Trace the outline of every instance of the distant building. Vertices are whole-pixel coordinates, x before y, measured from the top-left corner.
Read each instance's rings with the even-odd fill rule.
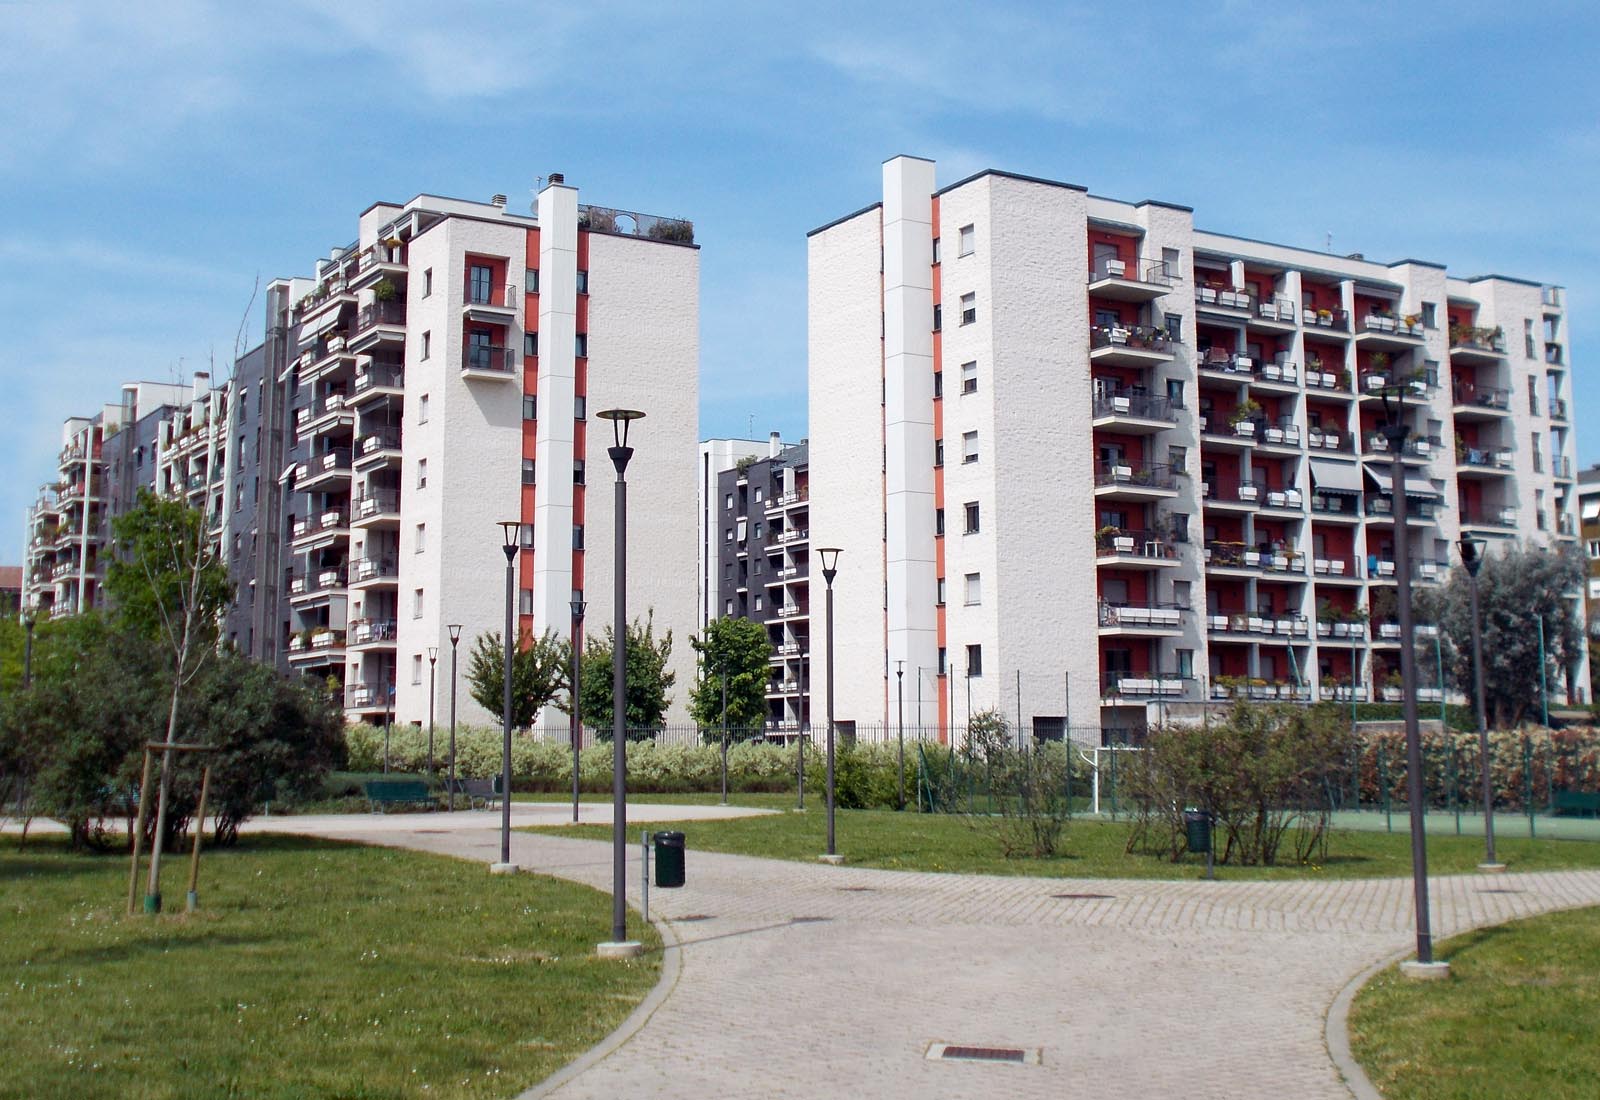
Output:
[[[22,586],[23,568],[19,566],[0,566],[0,615],[16,615],[22,607]]]
[[[1578,473],[1579,530],[1587,565],[1588,578],[1586,588],[1589,633],[1591,637],[1600,637],[1600,583],[1600,463]]]

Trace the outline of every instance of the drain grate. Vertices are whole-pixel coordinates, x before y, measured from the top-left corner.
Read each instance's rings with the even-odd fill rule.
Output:
[[[1032,1048],[942,1043],[936,1042],[929,1045],[926,1057],[931,1060],[967,1061],[971,1062],[1013,1064],[1039,1064],[1040,1056],[1038,1048]]]
[[[1098,893],[1058,893],[1050,895],[1052,898],[1070,900],[1105,900],[1114,899],[1114,895]]]

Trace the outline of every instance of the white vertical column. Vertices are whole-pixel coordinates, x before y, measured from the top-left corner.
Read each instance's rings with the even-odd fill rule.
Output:
[[[883,305],[884,313],[886,573],[887,603],[887,670],[903,659],[908,669],[937,666],[933,401],[932,386],[932,198],[936,169],[932,161],[901,156],[883,165]]]
[[[540,225],[536,466],[534,525],[534,632],[553,630],[557,636],[568,637],[571,625],[573,494],[577,237],[577,189],[552,183],[539,194],[538,219]]]

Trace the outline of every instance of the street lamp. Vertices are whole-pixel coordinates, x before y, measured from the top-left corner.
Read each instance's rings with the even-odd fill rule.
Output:
[[[834,582],[837,572],[837,560],[841,551],[838,547],[817,548],[826,586],[826,608],[827,618],[826,651],[827,690],[826,697],[827,719],[826,760],[826,849],[825,862],[840,862],[836,849],[835,820],[835,790],[834,647]]]
[[[1485,858],[1479,869],[1486,871],[1503,871],[1505,866],[1496,859],[1493,817],[1493,794],[1489,742],[1487,730],[1478,588],[1478,577],[1487,543],[1484,538],[1462,535],[1457,544],[1462,563],[1469,577],[1469,603],[1474,676],[1475,713],[1479,742],[1481,778],[1485,825]]]
[[[34,608],[30,607],[22,612],[21,621],[25,631],[25,643],[23,681],[23,688],[31,688],[31,662],[33,643],[33,638],[36,619]]]
[[[510,810],[512,775],[511,735],[512,725],[512,690],[514,647],[514,566],[521,523],[514,521],[498,521],[503,533],[503,550],[506,560],[505,587],[505,623],[503,669],[503,719],[501,801],[501,846],[499,862],[490,866],[491,874],[516,873],[517,867],[510,860]]]
[[[627,494],[625,471],[634,451],[627,443],[631,422],[645,417],[642,411],[624,409],[608,409],[598,413],[598,418],[612,422],[613,444],[607,451],[616,471],[614,495],[614,592],[613,671],[613,896],[611,940],[598,946],[601,957],[637,957],[642,951],[641,943],[627,940],[625,899],[626,847],[625,771],[626,767],[626,528]]]
[[[429,670],[429,688],[427,770],[430,777],[435,773],[435,742],[434,738],[435,728],[435,702],[436,668],[438,656],[438,646],[429,646],[428,650]]]
[[[904,706],[903,687],[904,661],[897,659],[897,722],[898,758],[897,772],[898,778],[898,797],[897,808],[902,811],[905,807],[904,788]]]
[[[451,644],[451,690],[450,713],[449,764],[450,769],[448,799],[448,809],[453,812],[457,782],[456,761],[457,674],[458,647],[463,624],[456,623],[446,625]]]
[[[1449,965],[1433,961],[1427,879],[1423,769],[1416,696],[1415,643],[1412,621],[1412,599],[1403,454],[1410,427],[1402,421],[1404,387],[1386,387],[1380,391],[1385,419],[1381,429],[1391,456],[1391,488],[1395,562],[1397,576],[1403,711],[1407,753],[1407,781],[1412,855],[1417,949],[1416,962],[1402,965],[1402,973],[1433,977]]]
[[[582,627],[587,604],[576,591],[570,604],[572,626],[571,639],[570,734],[572,759],[573,822],[577,823],[579,819],[580,781],[579,773],[582,724],[580,712],[580,678]]]
[[[721,805],[727,806],[727,771],[728,749],[727,724],[727,673],[724,654],[720,663],[721,695],[721,708],[720,721],[721,743]]]

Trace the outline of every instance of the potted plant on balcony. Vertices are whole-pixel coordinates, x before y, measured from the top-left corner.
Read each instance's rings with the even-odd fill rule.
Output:
[[[1454,434],[1454,441],[1455,459],[1458,464],[1465,464],[1468,454],[1468,447],[1463,435],[1459,431]]]
[[[1198,298],[1201,303],[1216,303],[1222,283],[1215,280],[1208,280],[1205,284],[1198,288]]]
[[[1316,323],[1323,326],[1330,326],[1333,318],[1333,313],[1331,309],[1325,308],[1318,308],[1316,311]]]
[[[398,295],[398,287],[396,283],[386,277],[377,282],[373,287],[374,302],[386,303],[394,300]]]
[[[1261,414],[1263,408],[1253,399],[1247,397],[1236,406],[1229,418],[1229,423],[1239,435],[1254,435],[1254,418]]]

